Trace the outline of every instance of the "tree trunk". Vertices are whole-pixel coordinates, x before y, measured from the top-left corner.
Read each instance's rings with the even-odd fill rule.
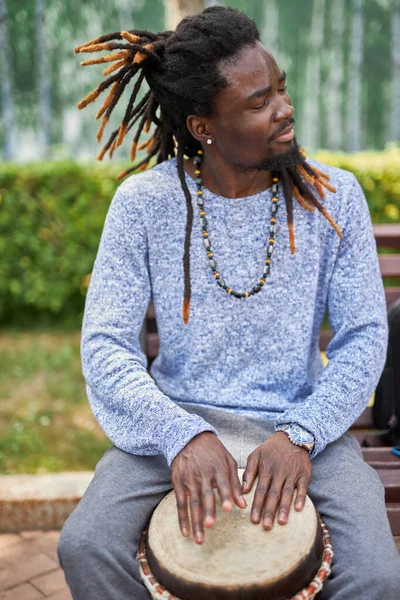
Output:
[[[361,90],[363,51],[363,37],[364,21],[363,16],[364,0],[352,0],[352,24],[350,40],[349,64],[347,102],[347,151],[354,152],[361,150],[362,145],[361,132]]]
[[[12,94],[11,75],[13,72],[9,48],[8,18],[6,0],[0,0],[0,74],[1,96],[3,109],[2,114],[4,126],[4,145],[3,156],[4,160],[10,160],[14,158],[14,106]]]
[[[262,40],[265,46],[272,54],[277,61],[278,59],[278,54],[279,46],[278,48],[279,32],[279,14],[276,0],[268,0],[265,5],[264,14],[264,22],[261,34]]]
[[[166,15],[166,25],[168,30],[174,30],[180,21],[186,16],[199,13],[204,9],[204,0],[164,0]]]
[[[47,156],[50,137],[51,101],[51,89],[50,78],[47,41],[47,33],[45,25],[45,0],[36,0],[35,9],[36,35],[36,51],[38,70],[37,75],[37,79],[39,90],[39,133],[38,137],[39,149],[39,154],[42,158]]]
[[[302,142],[305,146],[307,150],[314,150],[319,147],[320,139],[320,86],[321,52],[323,39],[325,0],[314,0],[312,12],[312,17],[310,37],[310,43],[307,61],[305,95],[302,119]]]
[[[400,141],[400,0],[394,0],[394,3],[392,19],[392,54],[393,76],[392,112],[389,130],[388,133],[388,139],[392,141]]]
[[[127,30],[134,29],[136,26],[133,15],[134,11],[140,10],[144,7],[145,0],[119,0],[116,4],[116,8],[118,16],[119,26],[120,30]]]
[[[344,79],[343,56],[344,13],[344,0],[336,0],[331,6],[331,23],[332,39],[329,59],[330,67],[330,76],[327,85],[327,120],[328,148],[334,150],[340,150],[343,146],[342,123],[342,113],[343,83]]]

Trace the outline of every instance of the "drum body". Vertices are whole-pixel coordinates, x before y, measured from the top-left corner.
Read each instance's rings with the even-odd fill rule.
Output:
[[[251,522],[250,516],[257,479],[250,492],[245,495],[248,505],[246,509],[241,509],[234,504],[230,513],[222,511],[218,491],[214,490],[216,498],[216,522],[212,528],[204,528],[204,544],[196,544],[191,536],[185,539],[180,532],[174,490],[166,495],[153,512],[149,526],[143,533],[138,555],[142,578],[153,598],[163,600],[307,600],[313,598],[322,588],[323,582],[329,574],[333,554],[328,533],[308,496],[302,511],[296,511],[292,502],[287,525],[279,525],[275,519],[273,528],[267,532],[260,523],[256,525]],[[239,468],[238,474],[241,481],[244,470]]]

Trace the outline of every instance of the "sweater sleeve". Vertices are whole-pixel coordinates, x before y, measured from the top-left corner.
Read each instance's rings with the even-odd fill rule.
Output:
[[[327,348],[326,354],[329,361],[305,402],[282,413],[276,421],[276,425],[293,422],[307,429],[315,437],[315,445],[311,455],[312,459],[328,445],[345,433],[363,411],[376,387],[385,364],[388,341],[388,326],[385,296],[374,235],[368,205],[362,188],[353,174],[345,208],[344,226],[329,285],[327,305],[329,320],[334,336]]]
[[[214,427],[199,416],[188,412],[180,407],[161,391],[147,370],[147,359],[140,346],[140,333],[151,295],[151,284],[149,275],[147,238],[143,221],[132,197],[124,194],[120,185],[111,202],[105,221],[86,299],[82,326],[81,345],[82,368],[89,402],[94,415],[107,436],[117,447],[132,454],[145,455],[164,454],[169,467],[175,457],[193,437],[204,431],[211,431],[218,435]]]

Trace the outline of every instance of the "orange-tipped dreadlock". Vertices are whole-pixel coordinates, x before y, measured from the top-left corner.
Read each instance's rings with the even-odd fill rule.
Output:
[[[158,163],[176,156],[178,173],[186,201],[187,213],[183,260],[184,282],[184,297],[181,314],[186,325],[189,320],[191,291],[190,272],[190,245],[193,217],[192,199],[185,177],[184,156],[193,157],[201,147],[186,127],[186,115],[195,114],[202,116],[213,114],[213,100],[217,93],[226,87],[227,82],[219,68],[220,61],[237,55],[244,47],[254,45],[260,36],[255,22],[242,12],[231,7],[213,6],[196,15],[184,19],[175,30],[156,33],[141,30],[119,31],[101,36],[74,48],[75,53],[104,51],[116,51],[102,57],[81,62],[82,66],[112,62],[102,73],[109,77],[77,104],[80,110],[97,99],[104,90],[111,87],[95,118],[102,118],[97,137],[99,143],[112,113],[124,90],[132,78],[137,75],[121,125],[114,130],[97,156],[101,161],[108,150],[111,159],[116,148],[120,146],[134,124],[138,121],[136,132],[131,143],[130,160],[134,162],[137,150],[145,150],[147,156],[137,164],[119,173],[116,179],[121,179],[135,170],[144,171],[155,156]],[[298,162],[295,166],[280,169],[277,173],[281,180],[287,209],[287,220],[291,254],[296,252],[293,218],[293,197],[307,211],[318,210],[329,222],[341,238],[341,230],[316,197],[313,188],[321,199],[325,199],[325,190],[337,191],[328,181],[330,177],[307,162],[304,150],[296,145],[299,152]],[[150,88],[134,107],[136,98],[144,78]],[[142,132],[148,133],[153,124],[156,130],[147,141],[138,143]]]

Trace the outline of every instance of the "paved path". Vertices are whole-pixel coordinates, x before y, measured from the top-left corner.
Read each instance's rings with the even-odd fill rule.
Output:
[[[73,600],[66,583],[63,572],[59,565],[56,550],[60,531],[27,531],[16,534],[0,534],[0,600],[38,600],[49,597],[53,600]]]
[[[53,600],[72,600],[56,555],[56,548],[60,533],[59,531],[28,531],[17,534],[0,534],[0,600],[39,600],[43,598],[49,598]],[[400,554],[400,535],[395,540]]]

